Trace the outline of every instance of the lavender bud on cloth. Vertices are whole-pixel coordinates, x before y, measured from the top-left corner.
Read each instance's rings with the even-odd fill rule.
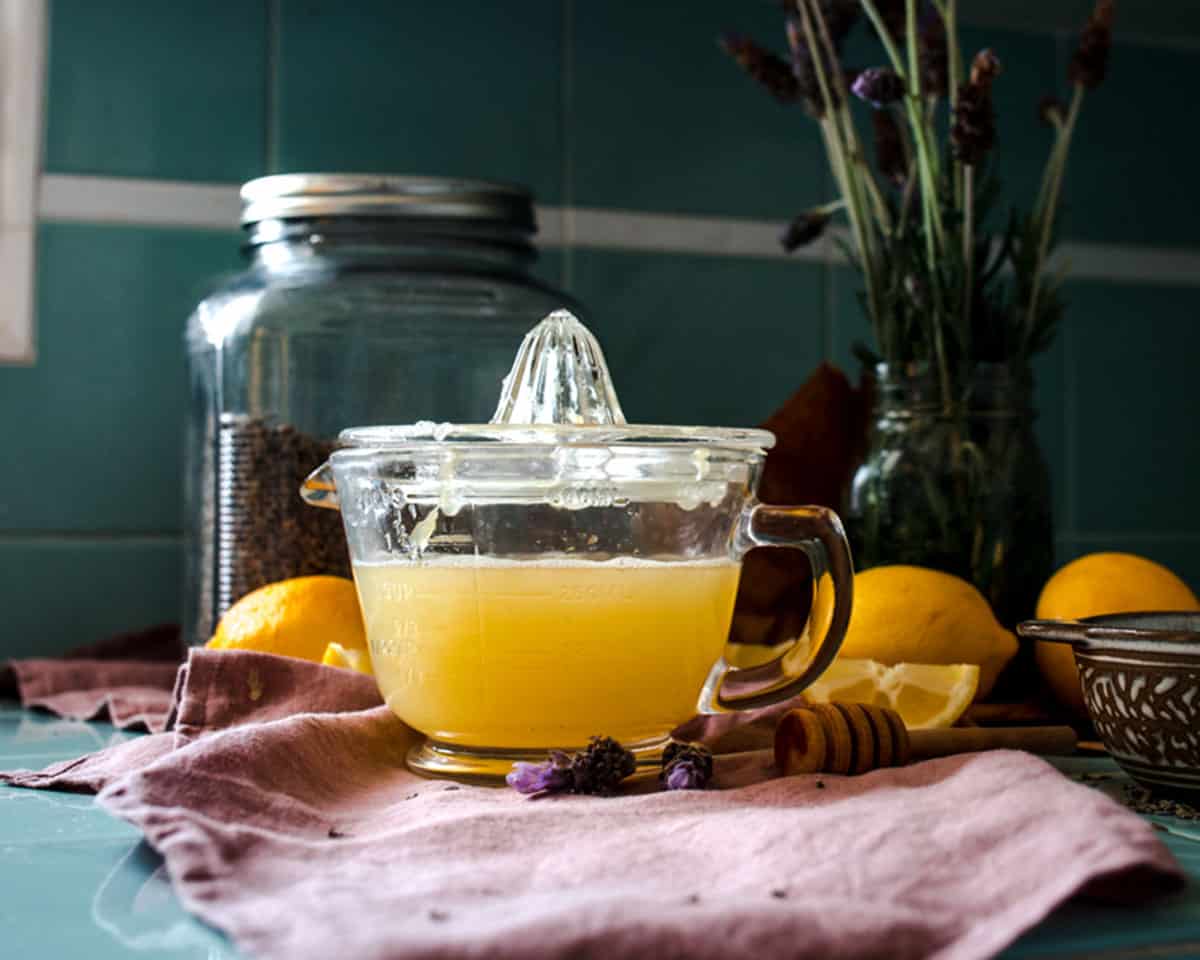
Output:
[[[713,757],[711,751],[702,745],[672,742],[664,751],[659,779],[670,790],[694,790],[703,789],[711,779],[713,771]]]
[[[633,773],[636,765],[634,755],[610,737],[593,737],[585,750],[570,754],[556,750],[542,763],[517,762],[505,781],[520,793],[536,797],[562,793],[609,796],[616,793],[622,780]]]

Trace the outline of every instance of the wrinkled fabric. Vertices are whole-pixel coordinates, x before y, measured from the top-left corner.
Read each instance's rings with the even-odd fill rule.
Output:
[[[1098,791],[1073,783],[1038,758],[1011,750],[964,755],[853,777],[774,777],[764,755],[742,754],[718,759],[718,790],[660,792],[650,782],[612,799],[567,796],[529,799],[507,790],[428,780],[408,772],[403,758],[418,737],[382,705],[370,677],[267,655],[194,651],[177,689],[174,731],[112,747],[89,774],[102,806],[136,826],[162,855],[175,890],[190,911],[229,934],[243,951],[262,958],[559,957],[918,957],[990,957],[1075,893],[1137,903],[1181,886],[1183,874],[1148,824]]]
[[[64,717],[79,720],[107,719],[118,728],[144,729],[157,732],[166,728],[172,703],[177,670],[186,653],[177,625],[165,624],[140,631],[118,634],[96,643],[78,647],[57,658],[31,658],[10,660],[0,668],[0,696],[15,696],[24,707],[44,709]]]
[[[188,663],[172,669],[173,694],[168,687],[167,702],[153,729],[166,731],[122,742],[85,756],[57,763],[41,771],[23,770],[0,772],[0,781],[21,787],[95,793],[113,779],[146,766],[152,760],[197,737],[244,723],[261,723],[304,712],[332,712],[364,709],[382,702],[373,678],[350,671],[327,668],[302,660],[251,652],[232,653],[198,648],[191,651]],[[128,679],[146,665],[139,661],[124,663],[127,673],[116,680],[115,689],[128,689]],[[16,661],[32,670],[44,661]],[[66,675],[60,671],[51,671],[56,678]]]

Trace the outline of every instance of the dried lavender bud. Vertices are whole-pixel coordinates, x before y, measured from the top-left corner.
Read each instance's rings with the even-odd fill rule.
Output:
[[[792,220],[788,225],[780,239],[781,246],[788,254],[803,246],[810,244],[822,235],[831,218],[829,214],[819,210],[804,212]]]
[[[507,784],[523,794],[532,795],[543,795],[570,791],[574,782],[572,771],[572,757],[561,751],[552,751],[548,760],[542,763],[519,762],[514,764],[514,769],[505,777]]]
[[[919,50],[921,74],[921,88],[923,93],[936,96],[945,96],[949,89],[949,59],[946,30],[942,19],[935,9],[931,9],[923,19],[920,27],[919,38]]]
[[[872,67],[864,70],[857,76],[851,89],[855,96],[869,103],[877,109],[898,101],[904,96],[905,91],[903,79],[891,69],[884,67]]]
[[[990,48],[985,48],[977,53],[972,63],[969,81],[971,85],[981,87],[990,94],[991,86],[994,80],[1002,71],[1002,64]]]
[[[1111,45],[1111,31],[1115,6],[1113,0],[1099,0],[1081,33],[1079,44],[1069,64],[1068,75],[1071,82],[1090,90],[1096,89],[1105,77]]]
[[[610,737],[592,737],[586,750],[573,755],[571,766],[574,793],[608,796],[616,793],[622,780],[634,772],[636,765],[635,756]]]
[[[769,91],[780,103],[795,103],[799,98],[800,94],[797,78],[791,66],[782,58],[745,37],[730,34],[723,37],[720,42],[724,51],[732,57],[745,72]]]
[[[1000,72],[1000,62],[990,50],[982,50],[973,60],[969,82],[960,88],[959,95],[950,136],[955,157],[963,163],[969,165],[977,165],[994,145],[996,132],[994,110],[991,98],[991,85]]]
[[[1059,126],[1064,122],[1066,114],[1066,107],[1060,99],[1053,95],[1046,95],[1041,98],[1038,107],[1038,115],[1040,122],[1047,126]]]
[[[955,157],[963,163],[969,165],[977,165],[995,143],[994,113],[989,92],[973,84],[967,84],[961,87],[950,137]]]
[[[816,118],[823,118],[825,111],[824,102],[812,54],[806,42],[802,28],[796,20],[789,20],[785,26],[791,54],[791,67],[797,86],[798,98],[808,114]],[[831,97],[836,97],[836,90],[831,87],[830,92]]]
[[[907,178],[907,165],[900,131],[892,111],[888,110],[878,110],[872,112],[874,130],[877,167],[881,175],[898,187],[903,186]]]
[[[544,763],[517,762],[505,781],[520,793],[537,797],[559,793],[611,795],[616,792],[621,781],[634,772],[636,765],[635,756],[610,737],[593,737],[585,750],[570,754],[558,750],[552,751]]]
[[[672,742],[664,751],[662,762],[663,766],[659,778],[665,785],[668,790],[703,789],[711,779],[713,768],[712,752],[702,745]]]

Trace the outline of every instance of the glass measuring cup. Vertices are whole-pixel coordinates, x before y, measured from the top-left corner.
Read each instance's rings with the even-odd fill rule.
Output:
[[[625,425],[594,341],[582,328],[530,358],[519,355],[499,407],[535,422],[357,428],[342,432],[339,449],[306,482],[301,494],[311,505],[341,509],[374,669],[384,699],[397,715],[427,738],[407,759],[417,771],[454,776],[503,776],[517,760],[543,759],[548,749],[579,749],[593,736],[614,736],[644,763],[655,763],[672,729],[696,715],[759,708],[793,697],[819,676],[836,654],[849,621],[853,575],[849,550],[837,515],[821,507],[761,505],[754,495],[772,434],[759,430]],[[743,556],[755,547],[791,547],[805,551],[814,573],[814,600],[807,630],[782,655],[766,664],[735,670],[723,658]]]

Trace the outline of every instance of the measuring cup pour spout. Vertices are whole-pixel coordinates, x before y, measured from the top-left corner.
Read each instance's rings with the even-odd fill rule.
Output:
[[[340,506],[337,490],[331,463],[327,461],[310,473],[301,486],[299,493],[304,502],[311,506],[335,510],[339,510]]]

